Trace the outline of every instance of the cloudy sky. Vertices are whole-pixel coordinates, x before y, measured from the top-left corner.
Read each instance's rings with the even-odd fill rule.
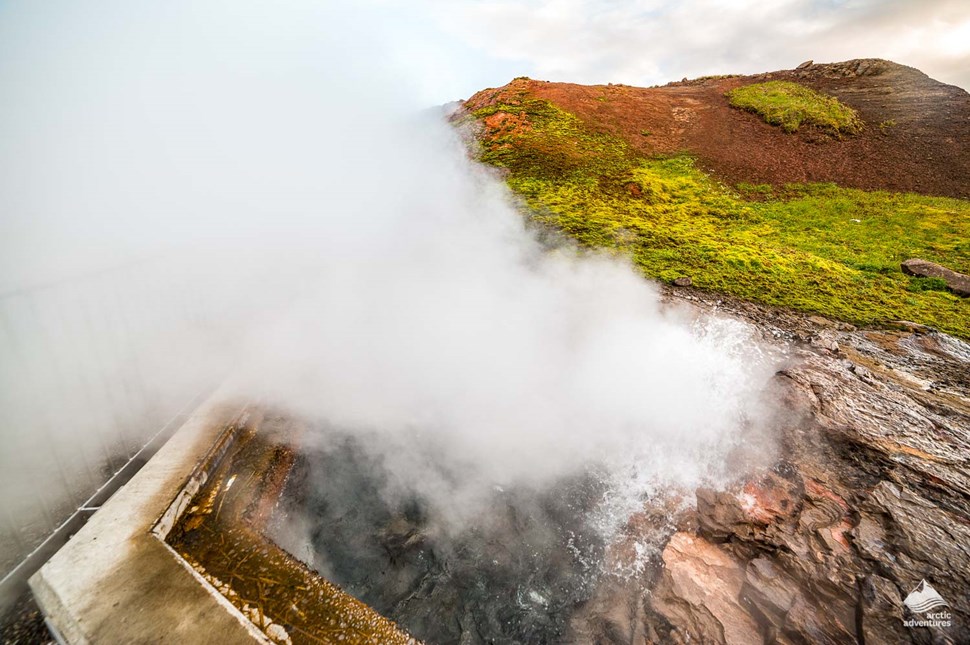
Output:
[[[791,68],[808,59],[829,62],[866,57],[886,58],[921,69],[938,80],[970,89],[970,3],[965,0],[718,0],[444,0],[427,0],[392,18],[399,24],[411,22],[413,39],[402,45],[412,60],[436,69],[437,75],[426,82],[429,96],[437,100],[464,97],[483,87],[501,85],[519,74],[546,80],[594,83],[659,84],[688,77],[722,73],[750,73]],[[391,13],[397,13],[397,2],[386,3]]]

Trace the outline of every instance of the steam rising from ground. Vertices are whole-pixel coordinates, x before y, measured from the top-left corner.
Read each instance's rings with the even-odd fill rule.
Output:
[[[270,393],[286,405],[340,427],[377,433],[372,443],[391,447],[386,456],[405,485],[459,509],[470,507],[468,495],[513,483],[540,484],[593,464],[609,464],[612,469],[636,469],[673,484],[691,485],[722,473],[724,459],[746,430],[762,422],[759,395],[770,373],[760,349],[740,322],[692,319],[688,311],[663,310],[656,290],[618,258],[580,254],[568,247],[549,252],[538,243],[495,178],[468,162],[462,144],[440,119],[426,119],[385,142],[398,171],[381,179],[363,218],[378,217],[385,223],[358,238],[359,219],[340,215],[354,210],[354,205],[331,199],[325,208],[336,214],[328,224],[334,237],[360,239],[353,251],[318,257],[313,279],[294,307],[257,328],[248,355],[263,378],[257,390]]]
[[[166,379],[174,363],[190,369],[234,366],[246,392],[372,439],[399,487],[427,496],[443,514],[461,517],[493,486],[541,485],[594,464],[637,484],[637,495],[659,481],[687,485],[724,474],[730,452],[758,433],[765,412],[759,396],[772,368],[742,324],[663,309],[656,290],[619,259],[544,248],[528,230],[501,181],[469,160],[464,144],[437,111],[418,114],[406,78],[387,76],[386,22],[372,10],[344,10],[309,2],[253,3],[235,1],[139,6],[120,1],[91,7],[57,3],[12,8],[23,34],[43,33],[38,42],[8,41],[0,77],[5,87],[4,132],[10,142],[3,157],[4,278],[13,288],[117,260],[153,255],[205,291],[192,296],[214,310],[206,335],[220,350],[210,357],[196,335],[186,345],[167,337]]]

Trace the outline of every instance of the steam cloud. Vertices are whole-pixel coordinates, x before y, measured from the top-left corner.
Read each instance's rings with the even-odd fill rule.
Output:
[[[8,19],[0,31],[0,82],[6,100],[0,105],[2,245],[0,260],[6,289],[150,256],[174,295],[162,305],[204,307],[208,324],[177,334],[150,333],[154,321],[135,318],[131,343],[145,350],[141,371],[161,390],[183,370],[196,374],[234,370],[247,394],[373,438],[402,487],[424,494],[446,512],[467,513],[483,490],[512,483],[540,484],[595,463],[636,481],[690,485],[723,475],[730,451],[757,434],[765,413],[760,395],[772,366],[744,325],[662,305],[656,291],[620,259],[540,246],[499,180],[469,160],[465,144],[437,111],[423,112],[408,87],[429,81],[417,70],[387,72],[394,53],[379,6],[352,10],[308,2],[115,3],[27,3],[4,7]],[[16,397],[20,420],[49,402],[41,389]],[[99,336],[57,346],[60,353],[114,338],[108,329]]]

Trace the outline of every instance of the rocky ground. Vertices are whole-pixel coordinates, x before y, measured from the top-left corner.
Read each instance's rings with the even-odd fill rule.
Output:
[[[0,617],[0,642],[4,645],[47,645],[55,642],[44,622],[43,616],[29,592],[25,592],[7,612]]]
[[[970,344],[903,320],[883,329],[858,329],[846,323],[753,304],[689,288],[668,287],[665,302],[746,320],[787,358],[769,393],[779,406],[774,429],[779,446],[773,463],[740,471],[734,484],[718,490],[674,491],[651,499],[613,544],[603,544],[584,520],[600,494],[595,477],[568,482],[544,492],[498,492],[492,509],[470,530],[453,537],[435,533],[418,500],[398,500],[397,507],[381,494],[381,470],[350,437],[330,442],[327,450],[305,451],[291,476],[285,504],[316,520],[298,553],[318,571],[428,643],[591,643],[602,644],[689,643],[970,643],[970,605],[967,601],[970,539]],[[908,611],[902,600],[925,579],[949,604],[928,614]],[[919,627],[908,620],[949,620],[949,626]],[[325,480],[322,490],[305,483]]]
[[[597,597],[573,622],[576,642],[617,643],[669,642],[674,643],[970,643],[970,609],[967,578],[970,573],[970,345],[918,325],[899,321],[892,329],[864,330],[824,319],[756,306],[686,289],[671,288],[667,296],[740,317],[756,325],[768,342],[792,343],[789,365],[775,375],[778,396],[787,411],[779,428],[783,450],[771,468],[743,474],[728,491],[696,490],[696,510],[680,511],[656,564],[637,584],[619,583],[601,588]],[[929,614],[912,614],[902,601],[924,579],[950,604]],[[910,627],[907,620],[949,620],[949,627]]]

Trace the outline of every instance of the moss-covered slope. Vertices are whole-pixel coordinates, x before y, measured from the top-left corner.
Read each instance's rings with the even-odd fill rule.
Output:
[[[970,202],[962,199],[844,188],[831,183],[773,185],[727,185],[704,173],[690,154],[650,155],[546,99],[537,98],[525,82],[494,93],[489,101],[469,103],[465,120],[477,123],[483,162],[507,169],[508,185],[523,198],[537,221],[554,226],[588,247],[627,253],[646,276],[666,281],[688,275],[696,286],[763,303],[823,314],[854,323],[872,325],[905,318],[970,339],[970,301],[951,294],[934,281],[908,277],[899,270],[900,261],[919,256],[965,273],[970,271]]]

